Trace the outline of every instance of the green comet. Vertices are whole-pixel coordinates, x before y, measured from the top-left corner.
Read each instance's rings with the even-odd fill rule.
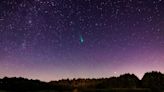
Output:
[[[84,41],[84,39],[82,35],[80,35],[80,43],[83,43]]]

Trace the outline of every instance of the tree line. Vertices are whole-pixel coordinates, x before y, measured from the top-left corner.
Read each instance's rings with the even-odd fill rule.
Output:
[[[163,90],[164,90],[164,74],[155,71],[151,72],[146,72],[141,80],[136,76],[133,74],[125,74],[121,75],[118,77],[103,78],[97,79],[75,79],[69,80],[71,79],[65,79],[57,81],[44,82],[39,80],[35,80],[23,78],[19,77],[20,78],[13,77],[11,78],[5,77],[1,79],[0,80],[0,89],[3,90],[21,90],[25,91],[32,90],[65,90],[82,89],[104,89],[121,88],[135,89],[140,88],[147,88],[152,90],[153,91],[159,92]]]

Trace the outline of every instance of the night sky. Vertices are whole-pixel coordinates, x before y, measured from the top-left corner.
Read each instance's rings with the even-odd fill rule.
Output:
[[[164,72],[164,0],[0,0],[0,78],[5,76],[12,77],[19,77],[19,76],[27,78],[38,79],[45,81],[55,80],[69,78],[98,78],[116,76],[126,73],[134,73],[141,79],[144,73],[152,70]]]

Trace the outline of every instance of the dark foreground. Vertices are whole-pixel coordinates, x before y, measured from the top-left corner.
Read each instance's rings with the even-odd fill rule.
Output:
[[[34,91],[24,91],[27,92],[153,92],[149,89],[139,89],[141,88],[133,89],[129,89],[125,88],[125,89],[120,88],[122,89],[118,88],[114,88],[116,89],[99,89],[95,90],[91,89],[85,90],[79,90],[75,89],[71,91],[60,91],[52,90],[48,90]],[[25,92],[23,91],[7,91],[1,90],[0,92]],[[164,92],[163,90],[162,92]],[[156,91],[155,90],[155,92],[156,92]]]
[[[133,74],[127,74],[121,75],[118,77],[105,78],[95,79],[74,79],[70,80],[68,79],[58,80],[60,81],[43,82],[39,80],[31,80],[23,78],[15,78],[17,77],[10,78],[6,77],[2,79],[0,79],[0,90],[8,90],[6,91],[0,91],[1,92],[164,92],[164,74],[163,74],[159,72],[148,72],[150,73],[145,73],[145,74],[141,80]],[[43,91],[38,91],[38,90],[42,90]]]

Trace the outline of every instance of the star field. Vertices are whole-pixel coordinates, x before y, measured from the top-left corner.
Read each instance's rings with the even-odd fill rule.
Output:
[[[115,76],[128,72],[136,74],[137,76],[141,78],[145,72],[155,70],[164,72],[164,22],[164,0],[1,0],[0,3],[0,77],[9,76],[19,76],[36,79],[40,79],[45,81],[54,80],[65,78],[95,78]]]

